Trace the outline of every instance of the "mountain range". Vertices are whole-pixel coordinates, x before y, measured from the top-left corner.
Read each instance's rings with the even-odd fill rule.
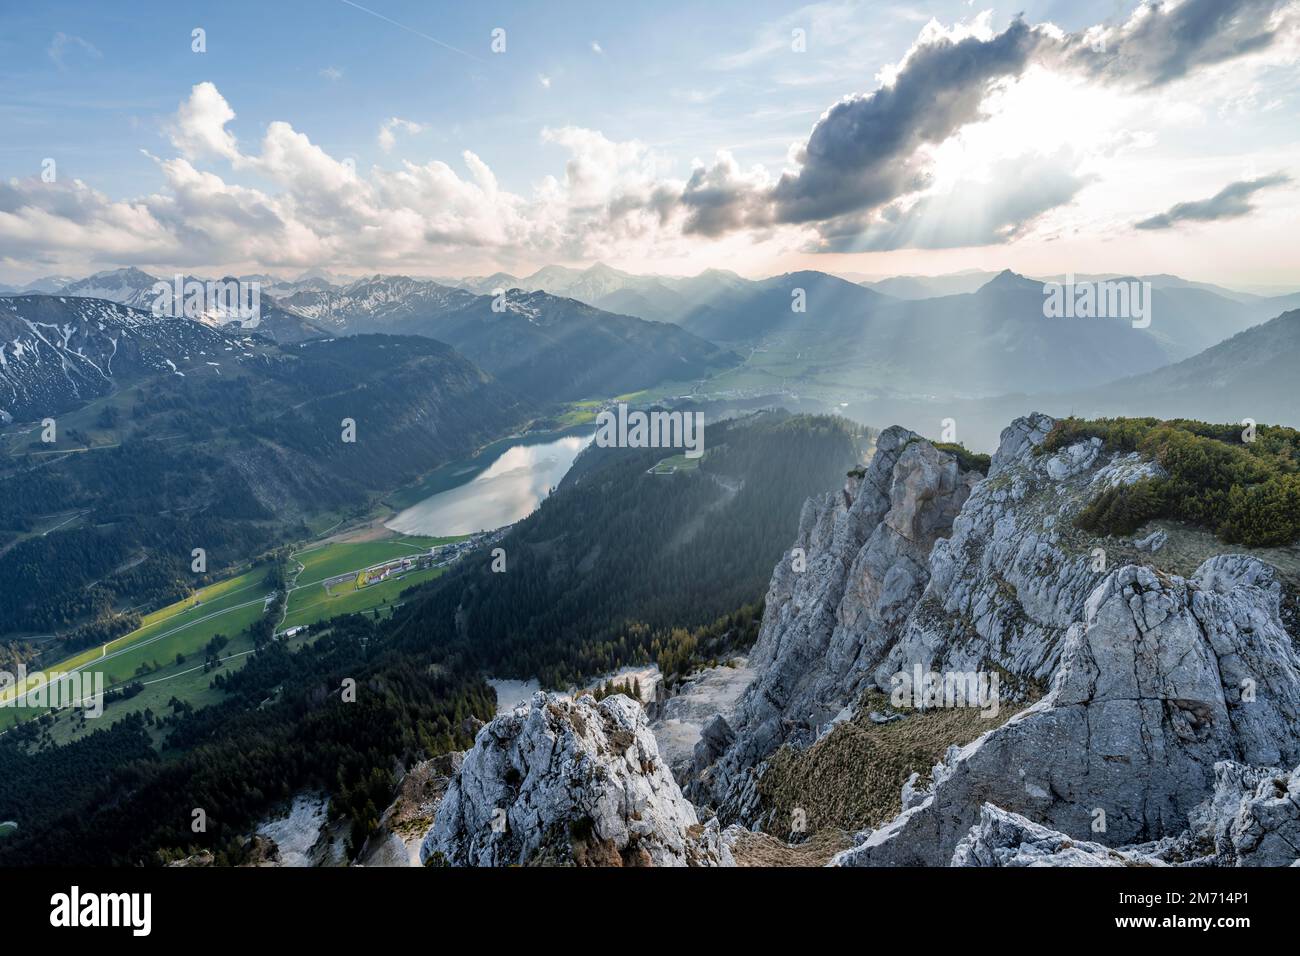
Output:
[[[606,312],[581,302],[539,291],[494,297],[411,277],[378,275],[335,286],[318,276],[307,276],[291,285],[269,286],[286,294],[262,293],[259,324],[247,331],[284,343],[346,335],[380,333],[421,335],[449,343],[530,401],[566,401],[639,390],[666,380],[690,381],[739,363],[740,358],[674,325]],[[63,286],[52,302],[75,303],[108,300],[142,310],[151,307],[158,278],[135,268],[100,273]],[[15,318],[38,307],[29,297],[0,297]],[[139,311],[131,323],[144,328],[152,317]],[[75,327],[89,306],[78,307],[70,312]],[[242,276],[239,281],[262,283],[268,276]],[[12,414],[24,410],[15,394]],[[44,303],[40,308],[58,310],[62,307]]]
[[[313,271],[294,280],[243,276],[263,284],[261,324],[252,332],[284,343],[369,333],[420,335],[447,342],[528,402],[573,400],[632,392],[661,382],[701,380],[739,364],[778,371],[790,382],[821,381],[875,394],[875,406],[891,410],[882,418],[850,395],[846,408],[870,421],[898,420],[922,427],[932,416],[928,403],[976,402],[999,410],[979,418],[991,424],[1019,410],[997,396],[1042,395],[1039,406],[1059,411],[1077,401],[1090,408],[1117,408],[1105,393],[1163,408],[1166,376],[1150,377],[1157,369],[1183,362],[1297,306],[1300,294],[1264,297],[1172,276],[1079,275],[1075,282],[1113,281],[1150,284],[1149,327],[1137,327],[1127,318],[1046,318],[1043,280],[1006,271],[856,282],[809,270],[756,280],[713,269],[692,277],[637,276],[599,264],[580,270],[551,265],[521,279],[504,273],[458,280],[376,275],[334,284],[340,277]],[[110,336],[88,346],[69,345],[68,370],[51,368],[48,387],[31,380],[30,366],[0,370],[15,409],[44,386],[71,396],[95,393]],[[1289,352],[1272,359],[1253,349],[1229,359],[1242,382],[1237,403],[1277,410],[1276,419],[1285,422],[1291,404],[1270,363],[1285,366]],[[87,296],[146,306],[156,277],[138,269],[121,269],[66,283],[57,290],[70,303]],[[8,339],[3,357],[18,361],[17,347],[61,310],[47,303]],[[36,307],[31,297],[7,296],[9,320]],[[1216,409],[1220,390],[1201,384],[1196,407]],[[180,365],[190,352],[180,343],[164,357]],[[908,408],[927,408],[922,419],[908,413]],[[782,382],[768,374],[773,392]]]
[[[826,357],[826,369],[853,368],[857,377],[902,393],[973,395],[1088,387],[1181,361],[1242,331],[1300,305],[1300,294],[1261,296],[1169,275],[1079,274],[1075,283],[1112,281],[1150,283],[1150,327],[1135,329],[1129,319],[1045,319],[1043,283],[1067,281],[1065,275],[1031,278],[1012,273],[971,272],[935,277],[902,277],[858,284],[821,272],[807,271],[756,280],[712,269],[694,277],[637,276],[598,264],[581,271],[552,265],[523,278],[502,274],[459,281],[460,288],[477,292],[516,287],[575,298],[600,308],[678,324],[702,338],[739,349],[787,345]],[[802,290],[802,313],[793,307],[795,290]],[[871,375],[859,374],[865,362]]]

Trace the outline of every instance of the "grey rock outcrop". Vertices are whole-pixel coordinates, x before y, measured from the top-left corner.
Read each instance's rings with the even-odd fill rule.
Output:
[[[404,867],[420,865],[419,852],[425,835],[431,827],[438,807],[463,761],[463,755],[457,751],[416,763],[403,774],[393,801],[381,814],[376,831],[367,839],[356,861],[356,865],[372,867]]]
[[[1148,535],[1134,542],[1135,548],[1140,551],[1149,551],[1153,553],[1160,551],[1168,542],[1168,533],[1162,530],[1157,530],[1152,532]]]
[[[926,798],[835,859],[838,865],[943,865],[976,820],[982,803],[990,802],[1079,839],[1089,837],[1113,845],[1158,840],[1185,830],[1190,815],[1215,787],[1216,763],[1224,759],[1262,766],[1293,765],[1300,756],[1300,659],[1280,622],[1276,576],[1266,565],[1245,556],[1226,555],[1208,559],[1190,580],[1157,574],[1149,568],[1126,566],[1110,574],[1088,598],[1084,621],[1070,627],[1051,692],[1035,705],[960,750],[955,747],[934,771],[934,785]],[[1261,814],[1276,824],[1278,808],[1260,803]],[[1103,815],[1105,832],[1094,833],[1091,824]]]
[[[1165,865],[1148,857],[1119,851],[1095,842],[1077,840],[987,803],[981,807],[979,821],[957,845],[950,864],[957,867],[1032,867],[1055,866],[1084,867],[1119,867],[1139,865]]]
[[[981,475],[961,470],[956,459],[905,428],[893,427],[879,435],[875,454],[861,478],[850,477],[842,490],[805,503],[795,544],[776,566],[767,594],[764,618],[749,664],[758,675],[742,696],[729,727],[736,737],[718,758],[716,737],[700,742],[691,794],[697,801],[714,804],[726,819],[743,819],[752,801],[737,798],[736,790],[747,789],[753,766],[785,742],[806,746],[826,724],[854,702],[872,679],[872,668],[891,643],[928,580],[927,559],[935,541],[946,534]]]
[[[481,730],[438,807],[434,823],[420,849],[421,862],[484,866],[548,864],[611,865],[724,865],[730,861],[716,823],[703,827],[661,758],[640,704],[620,694],[597,701],[537,692],[529,702],[495,718]]]
[[[998,667],[1009,676],[1047,683],[1060,661],[1062,642],[1069,627],[1083,617],[1084,603],[1104,574],[1095,555],[1070,539],[1073,517],[1101,489],[1157,473],[1156,467],[1134,455],[1106,456],[1098,439],[1079,442],[1050,455],[1036,453],[1053,420],[1037,415],[1018,420],[1006,429],[989,478],[977,485],[953,525],[951,536],[937,542],[929,558],[929,582],[875,676],[878,685],[887,688],[893,675],[915,669],[964,672]]]
[[[1222,554],[1206,559],[1186,578],[1145,565],[1169,538],[1163,530],[1136,541],[1094,538],[1074,525],[1078,514],[1103,491],[1164,474],[1159,465],[1134,453],[1114,453],[1095,437],[1044,451],[1054,420],[1033,414],[1007,427],[986,479],[958,472],[955,461],[904,429],[888,429],[864,478],[805,506],[795,547],[774,570],[759,640],[750,659],[757,673],[727,726],[719,726],[697,753],[692,797],[716,807],[722,820],[762,824],[761,780],[770,754],[780,745],[807,746],[870,687],[888,690],[899,672],[997,673],[1003,700],[1041,700],[962,747],[951,747],[926,781],[914,774],[904,787],[901,813],[834,857],[836,865],[948,865],[961,844],[964,859],[988,865],[1133,864],[1277,865],[1295,860],[1297,780],[1278,770],[1300,762],[1300,656],[1284,622],[1290,606],[1277,571],[1250,555]],[[807,569],[799,574],[795,557],[805,553]]]
[[[1181,834],[1146,843],[1114,848],[1099,843],[1077,840],[986,802],[981,809],[979,821],[955,847],[952,866],[1163,866],[1284,867],[1300,865],[1300,767],[1290,773],[1269,767],[1253,767],[1224,760],[1215,765],[1215,786],[1212,795],[1190,813],[1190,828]]]
[[[1300,857],[1300,766],[1289,773],[1271,768],[1253,768],[1224,762],[1215,768],[1218,776],[1215,796],[1211,803],[1206,836],[1213,837],[1216,861],[1220,865],[1251,866],[1292,866]]]

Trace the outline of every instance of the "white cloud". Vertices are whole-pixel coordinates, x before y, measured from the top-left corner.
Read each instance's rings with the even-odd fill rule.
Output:
[[[194,86],[188,99],[180,104],[169,130],[171,142],[183,155],[191,159],[214,157],[235,160],[239,155],[236,138],[224,127],[237,116],[214,84],[206,81]]]
[[[57,32],[52,39],[51,43],[47,50],[47,54],[60,70],[67,69],[69,53],[79,52],[85,56],[97,60],[102,58],[102,52],[90,42],[79,36]]]
[[[425,128],[419,123],[397,117],[391,117],[381,125],[377,139],[378,145],[386,152],[390,152],[396,144],[396,132],[399,131],[411,134],[417,134]]]
[[[227,126],[236,113],[212,83],[198,84],[167,125],[177,156],[151,157],[162,177],[162,189],[138,199],[117,202],[79,182],[42,183],[37,177],[0,184],[0,261],[76,260],[78,268],[87,263],[133,264],[160,268],[302,268],[324,263],[356,270],[434,271],[452,261],[564,259],[614,255],[658,245],[661,252],[685,253],[676,201],[685,183],[671,178],[671,165],[640,142],[614,142],[598,132],[571,126],[541,131],[541,145],[562,151],[563,175],[545,177],[525,195],[503,188],[487,161],[466,150],[456,168],[439,160],[358,171],[283,120],[269,123],[257,151],[244,149]],[[233,181],[251,173],[274,185],[270,189]],[[395,117],[393,129],[409,132],[419,125]],[[199,168],[199,161],[226,163],[227,170]]]

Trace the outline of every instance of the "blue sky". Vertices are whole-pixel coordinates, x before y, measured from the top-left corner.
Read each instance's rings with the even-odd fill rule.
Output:
[[[1159,92],[1033,71],[995,80],[982,112],[1007,121],[962,123],[947,138],[925,144],[921,175],[944,195],[918,190],[827,224],[774,222],[749,214],[720,232],[684,234],[653,195],[681,189],[697,166],[758,196],[800,163],[791,159],[825,111],[846,96],[869,96],[930,30],[955,40],[972,33],[991,43],[1022,10],[1026,22],[1072,35],[1098,24],[1123,28],[1135,2],[909,3],[417,3],[404,0],[114,4],[57,2],[5,6],[0,21],[0,180],[27,183],[53,157],[61,185],[78,180],[104,208],[70,215],[66,230],[47,220],[73,198],[33,200],[25,185],[0,204],[0,279],[125,264],[258,267],[293,273],[319,255],[339,269],[450,274],[603,259],[640,271],[684,272],[722,264],[750,274],[810,266],[865,274],[1017,265],[1030,269],[1165,269],[1186,261],[1243,281],[1290,281],[1300,273],[1265,249],[1280,210],[1296,211],[1293,183],[1261,190],[1252,215],[1117,242],[1116,225],[1156,215],[1177,204],[1207,199],[1234,181],[1273,174],[1296,154],[1297,71],[1289,20],[1265,54],[1193,70]],[[263,141],[278,121],[335,160],[350,162],[373,192],[344,216],[335,201],[304,193],[304,176],[273,162]],[[964,195],[1020,169],[1040,174],[1043,209],[992,234]],[[197,174],[219,176],[221,188],[204,190],[212,204],[249,203],[236,222],[275,222],[285,233],[275,245],[234,241],[212,207],[174,203],[177,149]],[[236,116],[222,125],[239,150],[183,152],[176,139],[178,108],[207,83]],[[630,179],[651,215],[599,229],[589,207],[626,201]],[[365,252],[345,251],[318,236],[295,244],[296,219],[323,232],[372,227]],[[506,200],[474,211],[465,151],[477,156]],[[1246,218],[1263,237],[1257,256],[1223,259],[1222,248],[1239,245]],[[1279,0],[1243,0],[1244,16],[1290,16],[1295,6]],[[131,240],[107,238],[148,196],[149,223],[130,222]],[[911,217],[922,225],[891,231],[889,219],[928,199]],[[406,164],[423,169],[436,182],[396,183]],[[955,246],[947,222],[958,215],[974,222]],[[411,240],[387,247],[376,235],[405,227]],[[491,52],[491,30],[506,29],[506,52]],[[194,27],[206,30],[206,53],[190,50]],[[806,51],[790,50],[794,28],[806,30]]]

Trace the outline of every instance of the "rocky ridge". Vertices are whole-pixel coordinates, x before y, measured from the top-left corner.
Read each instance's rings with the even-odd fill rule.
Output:
[[[1160,474],[1159,466],[1134,454],[1111,454],[1094,438],[1046,455],[1038,449],[1054,421],[1034,414],[1006,428],[987,477],[944,473],[943,453],[902,429],[889,429],[862,480],[805,508],[795,546],[807,555],[806,571],[795,571],[789,552],[774,571],[763,627],[751,660],[757,674],[731,722],[715,718],[697,747],[692,797],[717,807],[721,819],[753,826],[764,822],[758,782],[776,746],[806,747],[853,707],[864,689],[889,690],[896,674],[912,672],[994,672],[1004,700],[1043,698],[962,748],[953,747],[925,781],[908,780],[900,816],[859,834],[854,847],[835,856],[836,865],[948,865],[961,845],[967,861],[1054,859],[1082,861],[1094,842],[1106,864],[1166,856],[1220,863],[1251,857],[1251,846],[1267,845],[1260,860],[1289,863],[1288,779],[1276,769],[1300,761],[1300,658],[1281,618],[1282,585],[1274,569],[1249,555],[1217,554],[1184,578],[1138,563],[1158,549],[1151,540],[1097,542],[1073,528],[1073,517],[1106,487]],[[1213,853],[1192,846],[1207,830],[1205,802],[1222,787],[1226,766],[1261,790],[1227,800],[1243,822],[1219,825]],[[898,536],[899,522],[922,533]],[[1042,831],[1010,827],[1012,817]],[[1069,854],[1050,849],[1057,836]]]
[[[942,452],[913,432],[894,426],[878,436],[875,455],[860,477],[851,475],[842,489],[805,504],[795,543],[778,564],[769,587],[763,623],[749,663],[758,675],[737,703],[734,728],[717,719],[708,727],[695,756],[699,775],[690,792],[693,798],[728,808],[723,817],[748,822],[753,810],[751,769],[782,744],[808,745],[872,682],[873,668],[929,580],[926,560],[932,547],[948,530],[980,477],[977,472],[962,471],[955,456]]]

